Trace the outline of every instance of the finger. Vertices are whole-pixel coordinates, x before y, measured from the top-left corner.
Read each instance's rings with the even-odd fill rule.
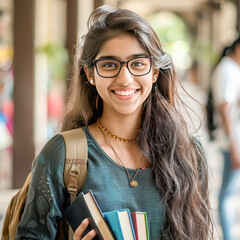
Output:
[[[89,240],[93,239],[96,235],[96,231],[95,230],[91,230],[87,235],[86,234],[82,240]]]
[[[82,235],[83,233],[86,229],[89,223],[89,221],[87,218],[83,220],[83,221],[76,230],[74,234],[74,236],[73,240],[80,240],[82,239]]]

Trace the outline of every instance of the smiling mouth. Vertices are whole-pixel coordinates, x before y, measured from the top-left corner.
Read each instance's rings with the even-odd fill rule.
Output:
[[[137,92],[137,89],[133,90],[121,91],[115,91],[113,90],[114,93],[121,96],[128,96],[133,94]]]

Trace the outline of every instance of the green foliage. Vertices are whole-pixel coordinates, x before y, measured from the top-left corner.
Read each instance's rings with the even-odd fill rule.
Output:
[[[166,12],[162,12],[157,14],[152,15],[149,19],[149,21],[153,28],[155,30],[161,41],[165,50],[166,51],[171,53],[173,50],[173,46],[176,41],[188,41],[188,31],[184,22],[181,18],[176,15],[172,13]]]
[[[153,28],[156,32],[160,39],[162,43],[164,51],[168,52],[174,57],[179,59],[182,58],[182,62],[187,60],[186,56],[190,57],[192,62],[200,62],[208,66],[214,66],[218,58],[218,55],[214,47],[210,42],[202,41],[194,41],[193,36],[190,37],[187,26],[183,20],[177,15],[173,13],[169,12],[160,12],[153,15],[148,19]],[[177,61],[181,63],[181,59]]]
[[[45,53],[47,57],[48,62],[48,66],[50,75],[55,79],[53,80],[64,80],[66,75],[67,65],[68,59],[68,55],[67,50],[62,46],[57,44],[51,43],[47,43],[49,44],[44,45],[37,49],[38,52]]]
[[[195,44],[194,48],[192,48],[192,57],[197,61],[207,66],[213,67],[215,65],[219,58],[219,54],[218,53],[213,46],[211,42],[203,41],[197,41]]]

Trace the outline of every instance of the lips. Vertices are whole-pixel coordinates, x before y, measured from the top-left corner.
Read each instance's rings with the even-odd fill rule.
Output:
[[[134,90],[123,90],[125,91],[121,90],[113,90],[114,93],[121,96],[129,96],[137,92],[137,89],[132,89]]]

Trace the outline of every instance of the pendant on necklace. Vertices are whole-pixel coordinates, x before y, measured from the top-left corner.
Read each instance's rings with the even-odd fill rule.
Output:
[[[129,184],[131,187],[136,187],[138,184],[138,182],[134,180],[131,180]]]

